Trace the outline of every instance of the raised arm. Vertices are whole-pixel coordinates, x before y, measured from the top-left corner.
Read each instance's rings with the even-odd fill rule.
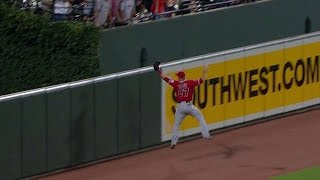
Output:
[[[163,74],[160,68],[159,67],[158,73],[159,75],[164,81],[169,82],[170,79]]]
[[[207,65],[203,65],[203,73],[201,78],[204,82],[206,80],[207,76],[208,66]]]
[[[163,74],[161,68],[159,67],[160,63],[159,61],[155,61],[153,66],[155,71],[158,73],[161,78],[162,79],[166,82],[172,86],[174,86],[174,82],[175,82],[174,80],[170,79]]]
[[[158,73],[161,78],[167,82],[169,81],[169,77],[168,79],[164,74],[163,76],[162,71],[160,67],[160,62],[159,61],[155,61],[153,65],[154,70]]]

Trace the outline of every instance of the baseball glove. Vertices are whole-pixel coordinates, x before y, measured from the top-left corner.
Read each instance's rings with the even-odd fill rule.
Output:
[[[160,63],[159,61],[155,61],[153,65],[155,71],[159,71],[159,67]]]

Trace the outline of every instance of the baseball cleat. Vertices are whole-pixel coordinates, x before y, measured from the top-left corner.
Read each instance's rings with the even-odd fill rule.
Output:
[[[174,149],[176,145],[177,144],[171,144],[171,149]]]
[[[211,140],[213,139],[213,136],[211,135],[208,137],[204,137],[204,139]]]

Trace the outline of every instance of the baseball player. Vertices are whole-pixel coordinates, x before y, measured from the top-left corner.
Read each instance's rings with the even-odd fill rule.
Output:
[[[195,87],[203,83],[206,77],[207,72],[208,68],[205,64],[203,67],[203,73],[201,78],[194,80],[185,80],[185,74],[182,70],[175,74],[178,76],[178,81],[169,78],[162,74],[161,70],[159,67],[160,62],[156,61],[154,65],[154,69],[158,72],[161,78],[166,82],[173,87],[176,95],[177,105],[175,116],[173,131],[171,142],[171,149],[174,149],[178,142],[179,136],[179,126],[188,114],[196,118],[200,123],[202,131],[201,131],[203,139],[210,139],[214,138],[210,135],[205,119],[199,109],[192,104],[192,100]]]

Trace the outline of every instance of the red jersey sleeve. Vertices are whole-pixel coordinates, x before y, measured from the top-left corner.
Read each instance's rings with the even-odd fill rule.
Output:
[[[191,83],[194,87],[198,86],[204,82],[201,78],[197,79],[190,81],[193,83]]]
[[[174,87],[176,86],[176,81],[168,78],[166,76],[164,79],[165,83],[166,82],[170,85]]]

